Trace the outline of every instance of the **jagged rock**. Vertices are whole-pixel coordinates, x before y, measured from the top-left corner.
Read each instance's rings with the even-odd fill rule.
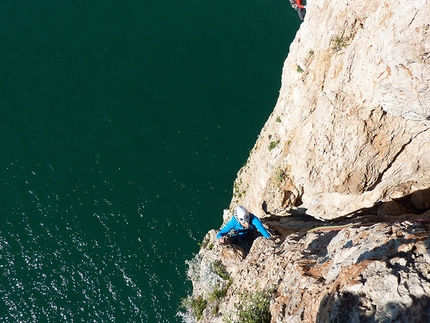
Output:
[[[297,200],[302,193],[296,188],[292,182],[284,179],[283,174],[278,172],[275,178],[271,179],[268,183],[263,194],[263,205],[262,207],[265,213],[268,214],[284,215],[288,214],[291,207],[295,205]]]
[[[411,201],[414,206],[419,210],[425,210],[430,208],[430,190],[420,190],[413,192],[411,195]]]
[[[263,290],[275,286],[276,290],[270,304],[272,323],[285,322],[428,322],[430,318],[430,249],[429,228],[419,223],[405,222],[387,223],[328,231],[290,234],[282,241],[276,242],[259,237],[255,241],[248,255],[241,261],[230,253],[223,253],[225,246],[218,245],[210,250],[206,249],[201,250],[202,267],[221,259],[232,276],[233,282],[226,294],[217,306],[218,312],[206,313],[201,322],[223,322],[223,316],[235,312],[237,304],[242,301],[240,297],[245,291]],[[200,290],[212,291],[215,279],[199,279]],[[228,267],[230,262],[234,269]],[[230,260],[222,259],[231,256]]]

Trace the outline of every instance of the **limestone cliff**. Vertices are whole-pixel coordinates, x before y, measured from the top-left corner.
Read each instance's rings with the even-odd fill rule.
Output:
[[[318,218],[330,219],[371,207],[378,203],[400,198],[419,192],[413,199],[415,208],[424,209],[430,206],[422,197],[428,198],[430,194],[421,194],[430,187],[430,60],[430,3],[425,0],[395,0],[372,2],[353,0],[340,1],[312,0],[307,5],[307,15],[290,48],[290,53],[283,67],[282,86],[276,107],[262,130],[246,164],[239,172],[234,188],[233,204],[242,204],[259,214],[286,214],[290,208],[297,207]]]
[[[308,0],[306,17],[297,34],[283,68],[282,85],[278,101],[234,184],[231,206],[243,205],[261,218],[275,238],[268,240],[257,237],[248,253],[238,247],[219,245],[215,240],[215,230],[207,234],[198,255],[189,262],[189,276],[193,284],[193,294],[184,300],[182,317],[185,322],[430,322],[430,95],[430,3],[426,0],[384,0],[377,2]],[[223,220],[232,215],[226,209]]]

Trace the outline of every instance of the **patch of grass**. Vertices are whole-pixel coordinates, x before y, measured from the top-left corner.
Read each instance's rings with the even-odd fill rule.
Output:
[[[347,37],[346,39],[343,35],[341,36],[335,36],[331,39],[333,52],[334,51],[337,52],[345,48],[349,45],[348,41]]]
[[[191,314],[197,321],[203,318],[203,312],[207,305],[207,300],[205,300],[201,295],[195,298],[191,297],[189,297],[182,299],[180,306],[182,308],[187,312]]]
[[[270,306],[270,301],[277,287],[275,287],[261,291],[257,291],[253,294],[246,292],[240,297],[239,302],[236,306],[236,310],[235,315],[237,319],[232,321],[232,315],[226,316],[224,318],[224,322],[229,323],[270,323],[271,319]]]
[[[276,147],[280,142],[280,140],[276,140],[278,141],[271,141],[268,148],[269,150],[270,151]]]
[[[314,51],[313,50],[309,50],[309,55],[314,55]]]
[[[242,197],[244,190],[241,190],[241,186],[243,185],[242,181],[241,177],[239,181],[235,181],[233,187],[233,196],[238,199],[242,198]]]
[[[240,190],[239,186],[235,183],[234,182],[233,189],[233,193],[234,197],[241,198]]]
[[[208,302],[208,308],[212,308],[212,314],[215,315],[219,312],[219,305],[222,300],[227,294],[228,289],[229,289],[233,282],[232,278],[230,276],[220,261],[216,261],[212,264],[212,268],[215,274],[222,278],[227,283],[222,283],[214,288],[211,293],[207,296]]]
[[[224,280],[231,281],[231,278],[226,269],[224,265],[219,261],[215,261],[213,264],[213,268],[215,273]]]
[[[265,291],[257,291],[254,295],[246,295],[241,301],[237,307],[238,312],[239,322],[244,323],[270,323],[271,319],[270,308],[270,300],[271,294]],[[251,299],[247,298],[251,296]]]
[[[220,303],[222,300],[227,294],[227,292],[233,281],[229,281],[228,284],[223,287],[217,287],[208,295],[208,299],[210,306],[212,309],[212,314],[215,315],[218,313]]]
[[[218,302],[223,299],[226,295],[229,287],[230,287],[231,284],[228,284],[226,287],[222,288],[215,288],[212,292],[208,297],[209,301],[214,302]]]
[[[275,179],[278,183],[283,182],[281,181],[285,178],[286,174],[285,171],[279,168],[276,171],[275,175]]]
[[[299,73],[303,73],[304,72],[303,68],[299,65],[297,64],[296,72],[297,71]]]
[[[279,116],[276,118],[276,122],[281,122],[281,118]]]

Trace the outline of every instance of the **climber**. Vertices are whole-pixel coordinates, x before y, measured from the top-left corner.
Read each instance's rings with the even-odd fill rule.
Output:
[[[224,226],[218,233],[216,236],[219,242],[223,244],[229,240],[234,244],[240,244],[245,243],[246,245],[248,239],[252,238],[251,235],[257,231],[267,239],[271,237],[269,233],[259,220],[257,216],[248,212],[243,206],[237,206],[234,211],[234,215]]]
[[[304,7],[301,3],[301,0],[296,0],[296,3],[297,7],[304,9],[307,7],[305,5]]]
[[[306,6],[302,5],[302,0],[290,0],[291,5],[298,13],[300,19],[303,21],[306,13]]]

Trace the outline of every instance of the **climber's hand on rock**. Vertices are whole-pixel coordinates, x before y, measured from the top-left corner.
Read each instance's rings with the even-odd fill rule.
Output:
[[[226,241],[226,237],[225,236],[220,238],[219,237],[218,241],[220,244],[224,244]]]

